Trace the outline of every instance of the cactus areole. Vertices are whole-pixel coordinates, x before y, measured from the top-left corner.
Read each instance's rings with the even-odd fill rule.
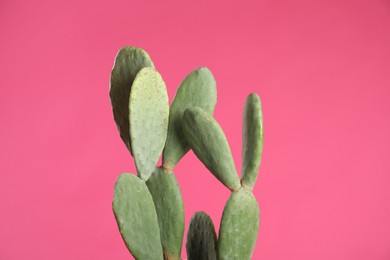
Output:
[[[190,221],[186,243],[187,257],[191,260],[242,260],[251,259],[256,242],[260,223],[260,213],[257,201],[252,192],[257,179],[263,147],[263,117],[260,98],[254,93],[248,95],[243,112],[242,151],[242,179],[239,178],[228,142],[223,130],[213,116],[217,99],[216,82],[210,70],[205,67],[195,69],[186,76],[178,88],[170,108],[165,82],[146,51],[137,47],[127,46],[120,49],[116,57],[111,74],[109,95],[111,100],[113,115],[120,136],[133,159],[137,170],[137,174],[121,173],[115,184],[112,206],[119,230],[126,246],[136,260],[180,260],[184,231],[184,206],[181,192],[173,169],[191,148],[196,156],[221,183],[232,192],[225,206],[217,235],[212,219],[204,212],[196,212]],[[156,166],[161,156],[163,165]]]

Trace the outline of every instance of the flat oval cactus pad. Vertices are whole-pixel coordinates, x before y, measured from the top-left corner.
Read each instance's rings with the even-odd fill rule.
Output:
[[[114,66],[111,73],[109,94],[110,96],[114,118],[116,124],[121,138],[128,149],[131,153],[131,146],[129,128],[129,117],[128,119],[129,112],[128,107],[131,88],[137,73],[144,67],[155,67],[147,52],[140,48],[127,46],[120,49],[115,59]]]
[[[168,124],[169,108],[167,90],[164,82],[161,76],[154,68],[147,67],[140,70],[134,81],[130,95],[129,109],[130,131],[130,135],[132,147],[132,151],[139,177],[146,181],[154,171],[163,149],[166,140]]]
[[[210,217],[204,212],[196,212],[191,219],[187,236],[187,241],[186,245],[187,255],[189,260],[217,260],[217,238],[214,226],[212,221]]]
[[[244,188],[242,188],[237,191],[232,193],[228,201],[225,206],[220,226],[218,241],[218,256],[220,260],[250,260],[255,246],[258,232],[260,214],[257,202],[251,191]]]
[[[160,239],[160,235],[156,213],[152,198],[146,186],[145,182],[136,176],[131,174],[121,174],[117,180],[114,191],[114,199],[112,205],[116,220],[123,239],[127,247],[133,256],[139,260],[163,260],[163,254]]]
[[[152,195],[157,214],[160,229],[161,241],[163,248],[165,259],[180,259],[181,253],[184,230],[184,207],[181,192],[176,178],[172,171],[166,172],[159,166],[146,183],[149,190]]]
[[[240,183],[230,149],[227,139],[222,129],[212,116],[202,110],[201,108],[196,107],[187,109],[184,114],[182,119],[183,131],[191,148],[197,156],[216,178],[222,182],[227,187],[232,190],[236,190],[241,186]]]

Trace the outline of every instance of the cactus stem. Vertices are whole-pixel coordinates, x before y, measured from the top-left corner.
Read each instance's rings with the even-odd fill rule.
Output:
[[[230,189],[232,192],[236,192],[239,191],[242,186],[237,186],[239,187],[230,188]]]
[[[241,179],[241,187],[250,191],[254,190],[253,189],[253,187],[246,185]]]
[[[181,259],[176,256],[172,255],[167,252],[164,251],[163,256],[164,256],[164,260],[179,260]]]
[[[165,173],[169,173],[173,171],[174,168],[175,167],[164,163],[162,164],[163,172]]]

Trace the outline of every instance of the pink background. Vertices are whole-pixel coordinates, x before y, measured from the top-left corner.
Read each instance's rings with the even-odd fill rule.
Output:
[[[147,49],[167,84],[170,101],[182,79],[197,66],[208,66],[216,77],[219,93],[215,116],[225,130],[239,171],[241,167],[241,115],[246,95],[256,91],[262,98],[265,122],[265,146],[259,179],[254,191],[261,208],[261,227],[253,259],[298,260],[348,259],[390,260],[390,4],[389,0],[351,1],[186,1],[34,1],[0,0],[0,122],[0,259],[8,260],[15,259],[130,259],[118,231],[111,208],[113,188],[117,175],[125,171],[135,172],[134,164],[120,139],[113,121],[108,94],[109,77],[116,52],[122,45],[135,45]],[[192,213],[199,210],[208,211],[218,228],[223,207],[230,194],[190,152],[181,162],[176,171],[185,202],[186,230]]]

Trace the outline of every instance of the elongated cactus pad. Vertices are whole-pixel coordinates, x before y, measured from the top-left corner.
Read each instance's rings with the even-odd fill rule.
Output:
[[[129,128],[129,98],[132,85],[137,73],[144,67],[154,67],[153,63],[147,53],[140,48],[127,46],[122,48],[118,53],[115,60],[114,66],[111,73],[110,86],[110,93],[109,91],[115,121],[122,140],[131,153],[131,146]]]
[[[251,189],[252,189],[256,181],[261,160],[261,156],[263,147],[263,118],[260,99],[258,95],[253,93],[248,96],[246,100],[243,116],[243,121],[242,144],[243,145],[242,152],[243,161],[242,170],[242,178],[241,183]]]
[[[217,260],[217,238],[214,226],[212,221],[210,217],[206,213],[202,212],[196,212],[191,219],[191,220],[187,236],[187,240],[186,247],[187,252],[188,260]]]
[[[226,205],[225,206],[221,222],[218,240],[218,256],[220,260],[250,260],[255,246],[258,232],[260,215],[257,202],[251,191],[244,188],[242,188],[237,191],[232,193]]]
[[[112,206],[119,229],[123,239],[127,247],[133,256],[138,260],[163,260],[163,253],[161,245],[158,223],[156,212],[152,198],[146,186],[145,182],[136,176],[131,174],[121,174],[117,180],[114,191],[114,198]]]
[[[160,74],[153,67],[147,67],[140,70],[134,80],[130,96],[129,109],[130,131],[130,135],[132,147],[132,151],[136,165],[137,171],[140,177],[146,181],[153,172],[162,152],[166,139],[167,134],[169,110],[167,90],[164,82]]]
[[[212,116],[205,112],[201,108],[195,107],[186,110],[182,119],[183,131],[191,148],[197,156],[216,178],[222,182],[227,187],[232,190],[236,190],[240,187],[240,183],[229,146],[225,134],[219,125]]]
[[[180,259],[182,244],[184,229],[184,210],[182,197],[180,189],[175,176],[172,171],[166,172],[159,166],[146,183],[149,190],[153,198],[157,214],[160,229],[161,241],[164,253],[164,256],[166,260]]]
[[[201,108],[206,112],[212,115],[216,104],[217,96],[215,79],[209,69],[203,67],[194,70],[184,79],[177,91],[174,99],[171,105],[169,119],[168,134],[166,144],[163,153],[163,164],[167,166],[167,168],[173,168],[177,163],[190,149],[182,130],[181,119],[185,110],[190,107],[196,106]]]

